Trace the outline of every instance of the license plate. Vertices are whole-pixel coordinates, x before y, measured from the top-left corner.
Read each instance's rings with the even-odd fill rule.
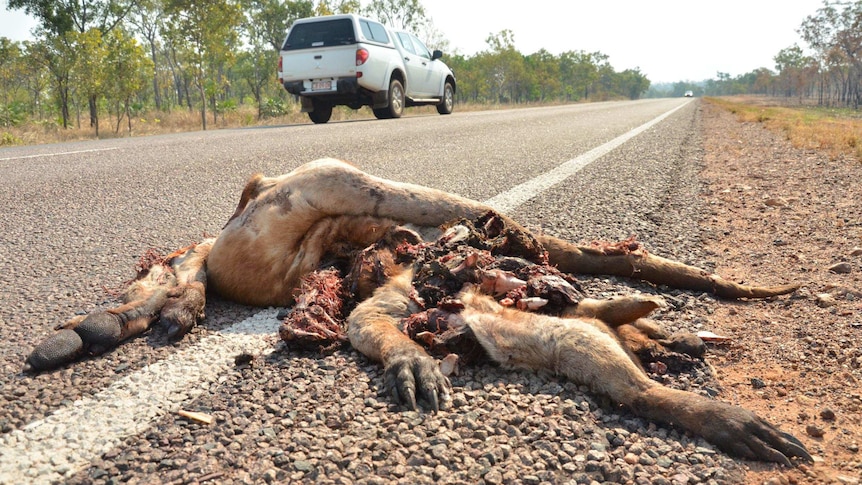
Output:
[[[327,80],[325,81],[312,81],[312,91],[332,90],[332,80]]]

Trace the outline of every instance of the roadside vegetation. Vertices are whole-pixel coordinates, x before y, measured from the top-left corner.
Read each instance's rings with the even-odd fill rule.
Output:
[[[800,148],[827,151],[832,159],[851,157],[862,163],[862,111],[845,108],[830,108],[818,106],[781,106],[781,98],[747,97],[704,98],[707,102],[717,105],[735,114],[740,121],[761,123],[770,130],[783,133],[793,146]]]
[[[697,96],[715,96],[754,95],[772,97],[781,97],[795,104],[859,110],[862,103],[862,1],[858,0],[840,2],[824,0],[823,6],[802,21],[797,31],[804,44],[795,43],[779,51],[773,58],[774,68],[764,67],[733,77],[728,73],[718,72],[715,79],[700,81],[680,81],[672,84],[652,85],[645,97],[681,96],[689,89]]]
[[[16,42],[0,36],[0,146],[72,139],[142,135],[150,133],[297,121],[298,103],[275,80],[279,51],[287,30],[296,19],[317,15],[355,12],[416,33],[431,47],[445,51],[444,61],[457,73],[459,111],[465,104],[486,106],[576,102],[587,100],[636,99],[649,88],[649,80],[636,69],[617,72],[602,52],[569,51],[556,55],[545,50],[525,55],[516,49],[513,33],[507,29],[487,37],[487,49],[471,56],[449,51],[445,35],[437,30],[418,0],[231,0],[100,0],[78,1],[8,0],[9,8],[23,10],[39,22],[34,41]],[[336,116],[361,117],[365,114],[340,111]]]
[[[763,67],[736,77],[718,71],[716,79],[655,85],[636,68],[617,72],[606,54],[573,49],[556,55],[544,49],[526,55],[516,49],[513,31],[506,30],[487,36],[487,49],[470,56],[450,50],[444,33],[437,30],[419,0],[183,0],[8,0],[9,8],[23,10],[40,22],[32,41],[15,42],[0,35],[0,146],[178,132],[204,129],[308,122],[299,112],[299,104],[275,79],[279,48],[287,30],[297,18],[326,14],[356,12],[417,33],[429,47],[444,50],[444,61],[457,73],[457,110],[481,109],[655,97],[681,97],[689,89],[697,96],[758,96],[754,108],[733,108],[773,126],[785,119],[787,135],[800,146],[818,146],[836,154],[849,150],[859,156],[858,112],[862,103],[862,0],[839,2],[824,0],[823,7],[801,21],[799,33],[805,47],[794,44],[776,53],[774,69]],[[334,111],[333,120],[372,117],[367,109],[353,111],[345,108]],[[765,105],[779,99],[784,107]],[[800,106],[794,113],[788,105]]]

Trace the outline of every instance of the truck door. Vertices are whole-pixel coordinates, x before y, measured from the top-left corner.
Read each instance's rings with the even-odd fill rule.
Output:
[[[407,90],[407,95],[413,98],[428,98],[440,95],[439,90],[442,85],[441,74],[434,68],[430,53],[423,43],[409,33],[399,31],[396,35],[399,43],[403,48],[404,62],[408,77]]]

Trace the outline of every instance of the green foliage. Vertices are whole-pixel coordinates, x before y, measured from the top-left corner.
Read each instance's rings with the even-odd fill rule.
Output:
[[[425,11],[419,0],[372,0],[368,6],[364,11],[365,15],[376,19],[392,27],[403,30],[418,31],[428,22]]]
[[[293,109],[283,88],[274,80],[279,50],[287,29],[296,19],[308,16],[361,11],[359,0],[88,0],[10,0],[10,7],[26,10],[40,22],[39,39],[26,45],[0,37],[0,123],[18,123],[24,119],[59,121],[59,126],[68,127],[78,112],[91,108],[91,120],[97,128],[100,116],[111,120],[119,131],[122,119],[128,119],[128,128],[141,121],[135,114],[147,107],[168,111],[177,109],[200,110],[204,129],[209,110],[215,115],[235,110],[245,102],[257,104],[258,118],[283,116]],[[637,69],[616,72],[602,52],[569,51],[556,55],[544,49],[528,54],[518,51],[512,30],[503,30],[487,37],[487,49],[470,56],[448,53],[444,60],[456,71],[458,100],[476,103],[541,103],[642,97],[650,83]],[[429,46],[447,51],[445,34],[436,30],[420,0],[370,0],[363,12],[395,27],[407,27],[426,39]]]
[[[23,141],[19,138],[7,132],[3,132],[0,135],[0,147],[5,146],[10,146],[23,144]]]
[[[26,106],[22,103],[18,102],[14,102],[9,104],[0,104],[0,125],[5,127],[16,126],[24,122],[27,118]]]
[[[261,112],[262,118],[272,118],[284,116],[289,113],[288,107],[284,100],[278,97],[267,98],[262,107]]]

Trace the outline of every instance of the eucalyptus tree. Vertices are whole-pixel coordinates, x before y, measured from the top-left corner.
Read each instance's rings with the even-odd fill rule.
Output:
[[[824,2],[824,6],[803,21],[799,31],[803,38],[814,51],[821,73],[821,103],[824,99],[824,91],[828,91],[827,98],[834,91],[841,102],[858,109],[862,101],[862,0],[842,2]],[[837,81],[836,86],[829,88],[823,85],[831,79]],[[829,77],[823,77],[828,73]]]
[[[152,62],[136,39],[120,30],[113,30],[105,40],[107,47],[106,61],[107,75],[105,81],[105,91],[116,116],[116,123],[114,132],[118,133],[124,115],[128,122],[128,133],[132,132],[132,115],[131,111],[132,99],[142,91],[144,86],[150,77],[153,66]]]
[[[94,28],[104,34],[118,27],[126,17],[137,0],[9,0],[8,5],[9,9],[21,9],[39,22],[38,33],[46,42],[47,49],[44,53],[50,55],[60,55],[57,42],[69,44],[66,34],[70,32],[84,33]],[[95,126],[98,118],[96,98],[89,98],[90,126]],[[64,126],[67,126],[68,105],[60,109],[64,114]],[[62,73],[52,68],[52,73],[61,77],[68,77],[68,73]],[[59,64],[66,64],[59,59],[53,59]],[[57,84],[63,84],[63,79],[57,79]],[[68,100],[68,95],[61,95],[62,99]]]
[[[159,57],[160,49],[160,36],[164,26],[164,0],[136,0],[128,18],[128,23],[133,26],[140,37],[147,42],[152,68],[153,101],[156,109],[162,110],[162,99],[159,78],[160,61]]]
[[[239,41],[238,30],[243,17],[239,3],[232,0],[210,0],[203,2],[192,0],[166,0],[165,11],[167,15],[166,24],[166,32],[171,41],[176,56],[174,60],[195,86],[199,98],[202,128],[207,128],[206,112],[208,101],[213,108],[214,117],[217,116],[216,99],[224,88],[224,72],[233,60]]]
[[[364,9],[364,13],[369,16],[377,19],[393,28],[404,30],[419,31],[428,22],[425,10],[419,0],[372,0],[368,6]]]
[[[5,37],[0,37],[0,126],[9,126],[17,124],[21,121],[21,111],[15,102],[20,96],[24,67],[23,54],[20,44]]]
[[[244,81],[251,91],[258,109],[258,118],[262,118],[263,92],[267,84],[273,84],[273,73],[277,65],[278,53],[287,31],[295,20],[314,15],[314,3],[310,0],[242,0],[244,16],[242,25],[248,47],[240,54],[236,67],[236,74]]]
[[[102,38],[102,32],[98,29],[94,28],[83,32],[71,31],[64,34],[76,55],[70,71],[71,82],[82,95],[86,96],[88,103],[91,107],[97,107],[98,100],[104,93],[104,85],[107,75],[106,62],[107,48]],[[99,122],[98,109],[93,109],[91,113],[91,125],[95,130],[96,137],[99,137]]]

